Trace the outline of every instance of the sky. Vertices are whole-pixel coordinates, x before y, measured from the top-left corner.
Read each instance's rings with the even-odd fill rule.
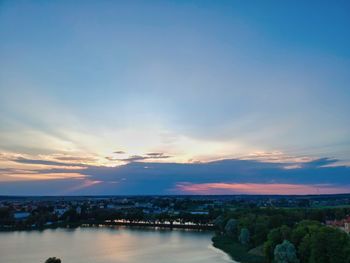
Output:
[[[0,0],[0,195],[61,195],[166,194],[321,194],[350,192],[350,6],[348,1],[142,1],[20,1]]]

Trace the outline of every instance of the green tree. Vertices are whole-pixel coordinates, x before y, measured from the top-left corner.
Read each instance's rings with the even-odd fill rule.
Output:
[[[231,219],[226,223],[225,228],[225,234],[231,237],[232,237],[236,236],[237,232],[237,226],[238,224],[236,220],[235,219]]]
[[[250,239],[250,234],[248,229],[246,228],[242,228],[240,232],[239,239],[239,240],[243,245],[247,245],[249,243]]]
[[[217,230],[221,231],[219,232],[223,232],[223,231],[225,227],[225,218],[221,215],[219,216],[215,219],[213,223]]]
[[[10,210],[9,208],[5,207],[0,207],[0,225],[10,225],[14,223],[14,220],[13,215]]]
[[[253,234],[251,235],[251,239],[255,247],[260,245],[263,244],[266,239],[269,232],[268,223],[268,219],[270,219],[266,216],[258,216],[256,222],[253,226],[253,230],[252,228]]]
[[[61,263],[61,260],[58,258],[55,257],[51,257],[49,258],[44,262],[47,263]]]
[[[298,252],[301,262],[308,262],[310,257],[311,238],[311,237],[310,233],[304,236],[304,237],[300,243],[298,247]]]
[[[296,254],[296,250],[293,244],[287,240],[284,240],[281,244],[277,245],[274,250],[274,261],[277,263],[298,263],[299,261]]]
[[[287,226],[283,225],[281,227],[273,229],[269,232],[267,240],[264,244],[264,253],[267,260],[267,262],[272,262],[274,257],[274,250],[277,245],[283,242],[283,240],[289,240],[291,233],[291,229]]]
[[[348,263],[349,253],[348,255],[348,250],[350,246],[349,236],[345,233],[337,229],[332,228],[328,227],[322,226],[316,232],[312,234],[311,239],[310,250],[310,254],[309,263]]]

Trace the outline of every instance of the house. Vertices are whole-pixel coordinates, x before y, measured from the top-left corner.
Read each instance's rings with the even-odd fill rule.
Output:
[[[326,222],[327,225],[335,227],[340,229],[344,231],[349,234],[350,232],[350,216],[349,216],[346,218],[341,220],[327,221]]]

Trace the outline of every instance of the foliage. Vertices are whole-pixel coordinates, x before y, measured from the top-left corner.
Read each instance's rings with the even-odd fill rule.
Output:
[[[217,217],[213,222],[213,223],[217,230],[221,231],[222,233],[225,227],[225,219],[223,215],[221,215]]]
[[[61,260],[58,258],[55,257],[51,257],[49,258],[44,262],[47,263],[61,263]]]
[[[240,243],[244,245],[247,245],[249,243],[250,239],[250,234],[248,229],[246,228],[242,228],[240,232],[239,239]]]
[[[0,207],[0,225],[10,225],[14,223],[14,219],[12,214],[11,213],[10,209],[6,207]]]
[[[274,250],[277,245],[281,243],[286,239],[289,240],[290,238],[291,233],[291,229],[287,226],[283,225],[283,226],[271,230],[268,235],[267,239],[264,245],[264,253],[266,258],[268,262],[272,262],[272,261],[274,257]]]
[[[276,251],[276,247],[285,239],[290,240],[296,249],[300,262],[311,263],[350,263],[350,238],[346,233],[334,228],[323,225],[316,221],[304,220],[295,225],[294,229],[284,226],[271,230],[265,243],[264,246],[265,257],[268,262],[272,262]]]
[[[235,260],[239,262],[250,263],[262,263],[264,262],[264,258],[250,253],[248,247],[237,242],[231,238],[227,236],[223,235],[218,235],[220,236],[216,236],[212,239],[214,247],[218,248],[222,250],[228,254]]]
[[[298,263],[299,261],[296,254],[296,250],[293,244],[288,241],[289,240],[284,240],[283,243],[280,244],[275,247],[274,252],[274,259],[276,263]]]
[[[322,226],[313,233],[311,233],[309,241],[307,244],[309,248],[310,252],[309,263],[345,263],[349,262],[349,250],[350,244],[349,237],[344,233],[339,230],[328,227]]]
[[[233,219],[231,219],[226,223],[225,228],[225,234],[231,237],[235,237],[237,233],[237,228],[238,224],[237,220]]]

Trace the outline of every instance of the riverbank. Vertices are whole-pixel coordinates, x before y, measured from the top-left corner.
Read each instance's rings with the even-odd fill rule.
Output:
[[[70,222],[71,223],[63,222],[56,222],[51,224],[39,226],[14,226],[0,227],[0,231],[15,231],[26,230],[24,231],[31,230],[40,230],[60,228],[70,228],[85,227],[108,226],[117,226],[140,227],[145,227],[167,229],[183,229],[196,230],[211,231],[214,229],[213,225],[203,224],[171,224],[165,223],[143,222],[117,221],[108,221],[88,220],[90,221]]]
[[[265,262],[263,257],[261,256],[254,255],[250,253],[249,252],[249,248],[225,236],[215,236],[212,238],[213,246],[223,251],[229,255],[233,259],[241,263],[263,263]]]

